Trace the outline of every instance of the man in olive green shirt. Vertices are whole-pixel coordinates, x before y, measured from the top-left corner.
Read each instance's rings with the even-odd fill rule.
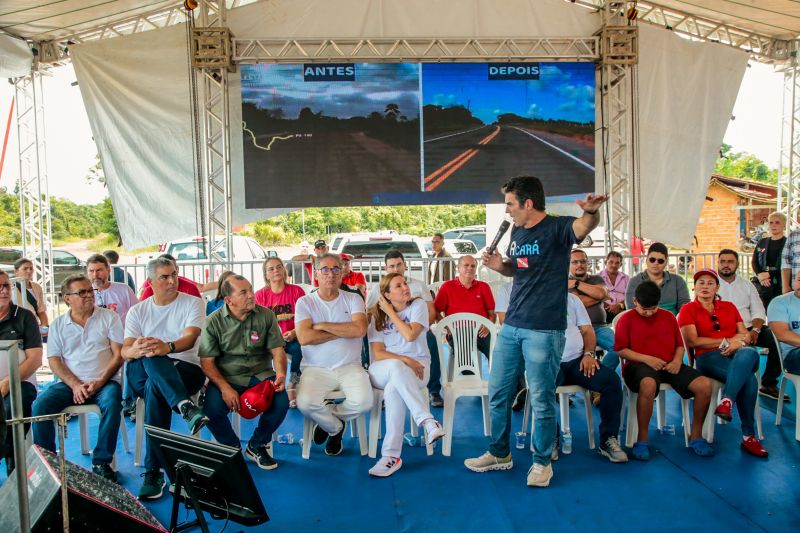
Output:
[[[271,436],[285,418],[289,404],[285,389],[285,382],[287,363],[283,339],[274,313],[269,309],[256,305],[252,286],[244,277],[234,275],[227,278],[219,288],[226,304],[206,318],[198,352],[203,370],[210,380],[203,410],[209,418],[208,427],[217,441],[228,446],[240,447],[240,440],[233,430],[228,417],[229,412],[239,412],[241,393],[267,379],[274,381],[275,391],[270,407],[260,415],[258,424],[245,450],[245,454],[265,470],[275,469],[277,465],[270,452]]]

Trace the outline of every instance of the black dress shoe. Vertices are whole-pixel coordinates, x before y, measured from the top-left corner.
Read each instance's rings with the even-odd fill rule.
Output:
[[[325,450],[325,453],[330,456],[334,456],[338,455],[342,452],[343,448],[342,441],[346,425],[343,421],[342,427],[338,433],[334,435],[328,437],[328,439]]]

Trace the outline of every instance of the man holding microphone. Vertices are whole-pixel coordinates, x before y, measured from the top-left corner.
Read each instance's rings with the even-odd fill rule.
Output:
[[[513,465],[509,443],[511,408],[518,377],[526,371],[535,423],[533,442],[533,465],[528,472],[527,486],[548,487],[553,474],[550,459],[556,427],[555,384],[564,347],[567,311],[567,290],[570,250],[574,244],[584,239],[599,223],[599,209],[608,196],[589,194],[586,199],[575,201],[584,211],[580,218],[565,216],[549,216],[545,210],[545,195],[541,181],[535,177],[515,177],[503,186],[506,209],[514,224],[506,260],[491,246],[483,256],[483,264],[504,275],[514,277],[509,307],[494,351],[489,385],[492,437],[488,452],[477,458],[467,459],[464,466],[476,472],[511,469]]]

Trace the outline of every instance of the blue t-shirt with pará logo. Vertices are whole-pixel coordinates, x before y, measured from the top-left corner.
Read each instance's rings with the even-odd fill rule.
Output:
[[[506,254],[511,261],[514,268],[514,281],[505,323],[520,328],[539,330],[565,330],[567,325],[567,288],[570,252],[577,239],[571,227],[576,217],[566,216],[547,216],[532,228],[513,227],[509,246]]]
[[[800,299],[796,296],[795,292],[790,292],[774,298],[769,304],[767,314],[769,323],[776,322],[786,322],[790,331],[794,333],[800,333]],[[797,347],[783,342],[779,342],[783,357],[792,349]]]

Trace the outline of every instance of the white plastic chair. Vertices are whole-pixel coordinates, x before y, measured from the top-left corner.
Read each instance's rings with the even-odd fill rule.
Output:
[[[440,281],[428,284],[428,289],[431,293],[434,299],[435,299],[442,285],[446,281]]]
[[[144,414],[145,404],[143,398],[140,397],[136,399],[136,408],[135,415],[136,419],[135,424],[135,443],[134,466],[142,466],[142,455],[144,435]],[[196,394],[190,397],[191,401],[196,405],[198,404],[198,400],[200,395],[200,390]],[[198,436],[197,432],[192,436]]]
[[[378,441],[381,437],[382,429],[382,414],[383,390],[372,387],[374,400],[373,406],[370,412],[370,419],[368,439],[368,455],[372,458],[376,458]],[[411,435],[418,438],[419,434],[419,426],[415,424],[409,412],[408,416]],[[423,387],[422,390],[426,405],[429,405],[429,400],[427,387]],[[432,455],[434,450],[433,445],[426,445],[427,455]]]
[[[95,404],[84,404],[82,405],[73,405],[61,410],[65,413],[78,416],[79,428],[81,447],[81,453],[87,455],[91,453],[92,449],[89,443],[88,430],[88,414],[95,414],[100,420],[101,414],[101,409]],[[123,445],[126,453],[130,453],[130,449],[124,415],[120,408],[120,415],[121,419],[120,432],[122,435]],[[116,468],[116,452],[112,461],[112,468]]]
[[[471,313],[456,313],[445,318],[438,323],[436,334],[439,345],[439,353],[442,372],[442,392],[444,399],[444,425],[445,435],[443,439],[442,454],[449,457],[451,449],[456,399],[465,396],[481,396],[483,412],[484,432],[486,436],[490,436],[490,423],[488,389],[488,381],[482,378],[481,357],[477,347],[478,332],[482,325],[488,330],[490,337],[490,354],[493,352],[496,340],[496,332],[495,325],[485,318]],[[449,345],[445,337],[449,331],[453,339],[453,350],[445,350]],[[449,358],[453,364],[447,365],[446,352],[450,353]],[[462,371],[471,371],[473,375],[464,375]]]
[[[634,392],[625,386],[625,392],[627,395],[627,425],[625,446],[632,447],[636,441],[638,431],[637,406],[638,393]],[[666,422],[666,391],[673,390],[672,385],[665,383],[661,383],[658,394],[655,399],[656,404],[657,426],[659,430],[663,428]],[[690,400],[681,397],[681,403],[682,421],[685,444],[688,448],[691,424],[691,420],[689,410]]]
[[[783,375],[779,389],[778,399],[775,422],[776,426],[780,426],[781,421],[787,380],[792,382],[796,391],[800,391],[800,374],[795,374],[787,372],[784,367],[783,354],[779,341],[772,331],[773,338],[778,349],[778,355],[781,367],[781,371]],[[800,441],[800,410],[796,409],[795,418],[795,423],[796,429],[795,436],[796,440]]]
[[[592,406],[590,390],[584,388],[576,385],[566,385],[555,388],[559,401],[561,430],[565,432],[570,432],[569,396],[574,393],[581,393],[584,395],[585,413],[587,424],[588,441],[590,450],[596,448],[595,442]],[[530,404],[530,394],[527,394],[523,413],[522,432],[525,432],[528,426],[528,419],[530,416],[530,435],[532,436],[534,432],[534,425],[535,421]]]
[[[367,455],[368,451],[368,441],[366,429],[366,414],[362,414],[357,417],[350,420],[351,428],[351,433],[357,431],[360,448],[360,452],[362,456]],[[304,416],[302,451],[302,459],[309,459],[313,436],[313,432],[314,422],[309,418]],[[342,390],[336,390],[326,395],[324,400],[344,400],[346,396]]]

